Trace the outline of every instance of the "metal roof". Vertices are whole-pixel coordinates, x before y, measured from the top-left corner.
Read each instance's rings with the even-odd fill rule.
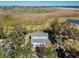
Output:
[[[48,41],[48,33],[40,32],[35,32],[31,34],[31,42],[34,43],[48,43],[49,39]],[[38,38],[33,38],[33,37],[37,37]],[[45,38],[42,37],[47,37]],[[40,37],[40,38],[39,39],[39,37]]]
[[[35,32],[30,34],[32,35],[30,36],[48,36],[48,33],[40,32]]]

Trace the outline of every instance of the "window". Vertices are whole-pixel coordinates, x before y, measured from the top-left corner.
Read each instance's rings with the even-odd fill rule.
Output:
[[[32,39],[48,39],[48,37],[46,36],[36,36],[32,37]]]

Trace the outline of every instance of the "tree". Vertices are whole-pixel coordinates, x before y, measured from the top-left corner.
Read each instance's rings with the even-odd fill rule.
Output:
[[[52,58],[56,58],[57,56],[55,50],[54,52],[54,48],[49,47],[47,48],[43,47],[42,50],[42,55],[43,57]]]
[[[0,39],[5,39],[6,37],[6,33],[4,33],[4,27],[2,26],[0,26]]]
[[[24,40],[26,33],[27,35],[26,29],[23,27],[19,26],[15,26],[13,31],[10,35],[10,40],[11,44],[10,45],[11,50],[10,53],[11,51],[10,56],[13,57],[19,57],[19,55],[20,55],[22,51],[22,47],[20,46],[25,42],[25,38]]]

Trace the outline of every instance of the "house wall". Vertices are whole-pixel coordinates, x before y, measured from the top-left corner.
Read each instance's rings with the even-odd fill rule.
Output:
[[[48,41],[49,43],[48,37],[48,33],[40,32],[35,32],[31,34],[31,43],[33,46],[34,47],[42,45],[47,45]]]
[[[34,48],[35,47],[43,44],[44,45],[46,45],[49,41],[47,36],[41,36],[43,37],[34,36],[36,37],[31,37],[31,42]]]

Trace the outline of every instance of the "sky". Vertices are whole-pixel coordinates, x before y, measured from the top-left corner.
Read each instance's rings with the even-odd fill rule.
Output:
[[[79,1],[0,1],[0,6],[79,6]]]

